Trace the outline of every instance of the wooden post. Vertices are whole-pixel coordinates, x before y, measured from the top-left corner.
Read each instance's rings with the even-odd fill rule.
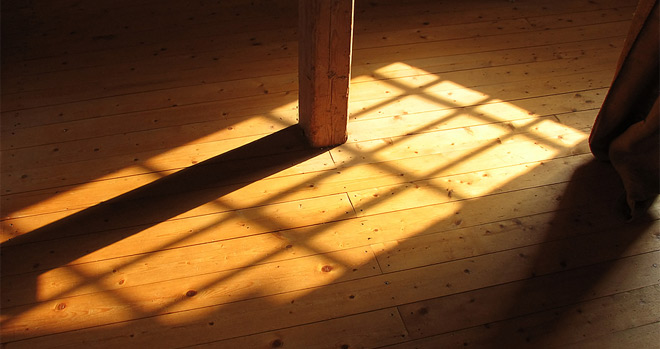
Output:
[[[311,146],[322,147],[342,144],[347,140],[348,104],[352,43],[353,11],[353,0],[299,0],[299,122]]]

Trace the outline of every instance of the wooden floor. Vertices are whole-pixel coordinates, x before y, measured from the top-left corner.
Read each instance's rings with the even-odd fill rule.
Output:
[[[159,1],[20,0],[2,2],[2,225],[1,340],[3,348],[92,347],[123,348],[217,347],[222,348],[456,348],[471,347],[654,348],[660,340],[660,204],[655,203],[647,216],[626,224],[617,205],[623,190],[609,164],[595,163],[587,145],[590,127],[607,92],[635,5],[635,0],[490,0],[436,1],[357,0],[348,143],[331,149],[309,149],[297,128],[297,0]]]

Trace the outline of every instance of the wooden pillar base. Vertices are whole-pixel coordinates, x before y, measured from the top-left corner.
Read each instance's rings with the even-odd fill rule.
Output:
[[[348,102],[352,45],[353,11],[353,0],[299,0],[299,123],[311,145],[317,147],[323,147],[341,144],[347,140]]]

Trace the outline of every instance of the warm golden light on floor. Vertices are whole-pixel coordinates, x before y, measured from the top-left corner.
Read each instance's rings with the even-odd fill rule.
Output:
[[[415,113],[396,114],[390,121],[360,117],[350,123],[350,142],[329,151],[333,159],[320,159],[340,163],[340,171],[327,171],[313,159],[300,165],[307,170],[288,169],[261,181],[286,181],[289,174],[311,172],[294,178],[274,193],[258,181],[121,241],[119,245],[140,244],[146,252],[182,247],[176,254],[167,253],[168,260],[179,260],[182,256],[200,254],[202,250],[218,249],[218,260],[189,260],[184,268],[196,276],[190,278],[186,287],[220,304],[257,296],[266,297],[292,289],[309,290],[334,282],[370,275],[376,257],[368,250],[338,242],[338,253],[317,255],[315,251],[328,250],[327,243],[353,213],[359,217],[376,215],[410,208],[413,201],[416,207],[431,207],[450,202],[456,202],[451,211],[438,211],[434,219],[406,232],[378,238],[390,242],[374,245],[378,255],[386,255],[397,246],[393,241],[417,236],[441,221],[450,219],[463,200],[513,190],[519,186],[517,179],[586,139],[585,133],[557,122],[553,115],[539,115],[450,81],[440,80],[434,75],[402,63],[380,68],[373,83],[387,91],[388,100],[379,99],[373,107],[365,106],[372,113],[385,113],[390,106],[416,106]],[[153,265],[171,265],[157,252],[100,263],[84,263],[116,254],[116,247],[110,245],[72,262],[73,266],[55,269],[39,275],[37,289],[42,290],[35,300],[42,303],[15,318],[3,320],[6,326],[33,322],[32,314],[41,314],[58,299],[115,289],[123,303],[132,304],[131,308],[111,316],[118,321],[131,318],[135,311],[147,314],[188,311],[195,302],[183,301],[187,296],[142,299],[129,291],[131,287],[150,283],[151,278],[167,271],[155,272]],[[228,264],[226,241],[240,240],[259,232],[280,231],[311,224],[303,239],[288,240],[283,232],[283,248],[252,252],[248,259]],[[291,119],[296,112],[292,105],[285,105],[268,117],[256,117],[210,135],[194,144],[196,148],[213,146],[217,140],[228,138],[224,133],[254,128],[263,129],[275,120],[278,128],[283,126],[275,117]],[[161,158],[176,156],[180,149],[173,149],[145,162],[149,169],[137,182],[118,183],[117,192],[105,192],[106,197],[89,197],[97,202],[109,199],[173,173],[157,168]],[[287,204],[287,200],[299,199],[300,188],[312,188],[320,194],[336,192],[341,185],[348,195],[337,195],[339,211],[328,211],[328,199],[317,208],[314,199]],[[364,190],[351,191],[351,182],[342,182],[344,178],[351,178],[361,171],[384,178],[383,183]],[[61,207],[65,196],[96,192],[97,181],[34,205],[42,207]],[[354,77],[352,96],[374,93],[372,83],[364,76]],[[178,231],[176,235],[162,236],[157,240],[141,241],[140,234],[152,235],[149,231]],[[133,166],[112,174],[108,178],[145,171]],[[245,269],[206,274],[204,270],[224,269],[223,265]],[[58,330],[47,321],[40,327],[43,334]],[[404,79],[386,76],[391,71],[410,74]],[[104,302],[117,303],[112,299],[98,299],[98,305],[87,305],[93,308],[102,308]],[[254,216],[236,209],[254,206]],[[293,252],[301,258],[277,262]],[[234,233],[225,233],[227,227],[243,227]],[[181,227],[163,229],[164,225]],[[56,326],[66,326],[63,319]],[[195,247],[196,240],[205,244]]]
[[[166,2],[157,9],[147,4],[112,5],[107,16],[98,17],[108,4],[85,3],[66,10],[44,3],[3,5],[3,30],[25,33],[3,53],[2,161],[2,291],[0,295],[0,330],[3,348],[75,347],[368,348],[540,347],[608,343],[646,347],[655,322],[658,203],[643,221],[627,224],[613,212],[618,182],[607,176],[608,165],[594,162],[586,141],[598,109],[606,95],[634,6],[630,1],[461,2],[411,4],[386,0],[356,2],[347,143],[332,148],[310,149],[298,127],[296,1],[257,2],[237,1],[197,4]],[[48,32],[62,24],[70,30]]]

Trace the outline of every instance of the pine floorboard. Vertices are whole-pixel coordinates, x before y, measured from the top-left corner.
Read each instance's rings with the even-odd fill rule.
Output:
[[[628,223],[620,212],[621,185],[610,165],[594,161],[586,140],[607,92],[635,5],[633,0],[400,1],[390,0],[356,1],[348,143],[328,149],[309,149],[297,127],[297,1],[237,0],[195,3],[174,1],[25,1],[2,2],[2,97],[0,129],[0,264],[0,338],[3,348],[95,347],[230,348],[603,348],[651,347],[659,341],[660,307],[660,205],[656,202],[645,216]]]

